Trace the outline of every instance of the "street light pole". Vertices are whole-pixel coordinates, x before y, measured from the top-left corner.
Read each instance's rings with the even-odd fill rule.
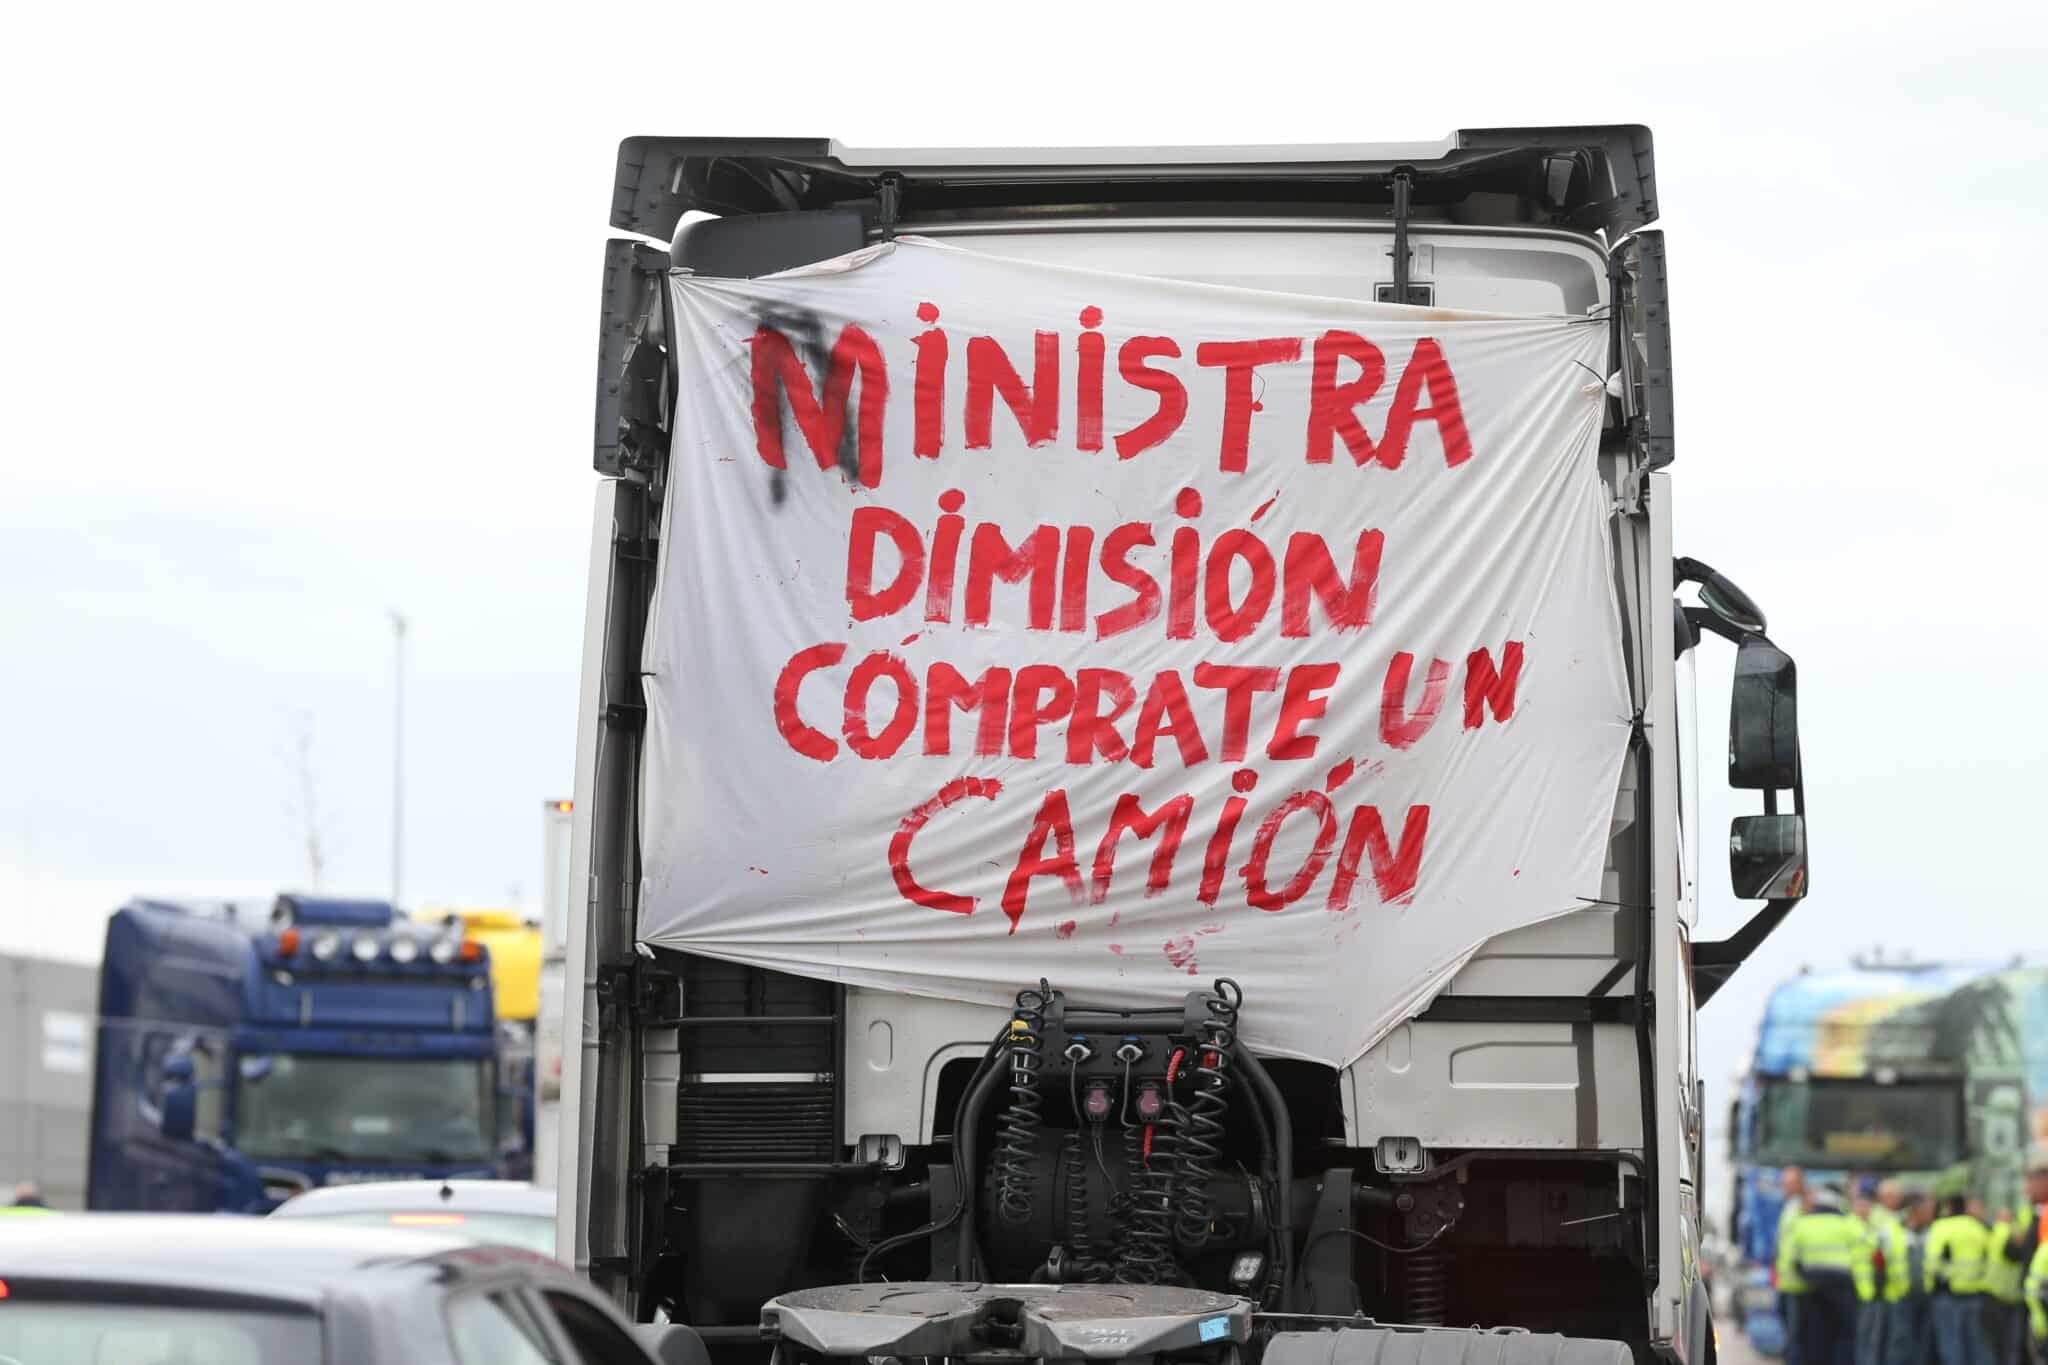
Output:
[[[394,907],[400,902],[402,888],[404,717],[404,654],[407,619],[394,609],[389,614],[394,634],[394,685],[392,833],[391,899]]]

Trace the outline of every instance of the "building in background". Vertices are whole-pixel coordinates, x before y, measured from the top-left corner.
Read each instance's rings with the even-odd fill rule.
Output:
[[[52,1208],[77,1210],[84,1206],[92,1073],[93,1021],[96,1011],[98,973],[93,966],[33,957],[0,956],[0,1038],[8,1041],[0,1050],[0,1190],[11,1190],[16,1181],[34,1180]]]

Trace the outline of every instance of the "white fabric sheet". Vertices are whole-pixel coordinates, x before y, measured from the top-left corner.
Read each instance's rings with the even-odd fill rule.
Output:
[[[1344,1065],[1423,1007],[1487,938],[1569,911],[1598,892],[1629,711],[1596,456],[1606,329],[1586,319],[1458,314],[1059,268],[911,239],[755,282],[674,277],[680,388],[656,602],[646,642],[643,941],[845,983],[998,1004],[1043,977],[1081,1004],[1159,1005],[1228,975],[1245,990],[1242,1032],[1263,1051]]]

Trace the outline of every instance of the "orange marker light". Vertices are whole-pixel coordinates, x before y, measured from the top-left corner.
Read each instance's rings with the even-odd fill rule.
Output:
[[[552,803],[552,808],[558,812],[569,812],[573,810],[573,801],[561,800]]]
[[[389,1216],[391,1224],[398,1226],[435,1226],[458,1225],[465,1221],[464,1215],[456,1213],[395,1213]]]
[[[9,1293],[8,1285],[4,1279],[0,1279],[0,1300],[4,1300],[8,1297]]]
[[[296,954],[300,943],[300,931],[294,927],[288,927],[281,932],[278,939],[277,947],[280,955],[288,957]]]
[[[466,940],[461,944],[460,955],[463,961],[473,962],[479,960],[482,956],[482,946],[474,940]]]

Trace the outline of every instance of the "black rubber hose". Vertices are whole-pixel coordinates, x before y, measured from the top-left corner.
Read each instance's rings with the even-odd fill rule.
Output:
[[[976,1137],[990,1098],[1006,1081],[1005,1068],[993,1059],[1007,1055],[1008,1027],[1006,1023],[1003,1037],[992,1051],[964,1097],[955,1127],[954,1147],[960,1185],[959,1196],[961,1211],[958,1255],[955,1278],[964,1281],[979,1280],[979,1248],[975,1216],[980,1177],[975,1155]]]
[[[1275,1169],[1275,1146],[1271,1123],[1263,1103],[1251,1103],[1245,1107],[1252,1119],[1258,1141],[1261,1161],[1260,1170],[1262,1176],[1273,1180]],[[1282,1260],[1280,1249],[1287,1237],[1278,1227],[1277,1204],[1268,1209],[1266,1242],[1270,1265],[1268,1285],[1272,1285]]]
[[[1294,1296],[1293,1137],[1291,1120],[1279,1089],[1263,1066],[1240,1039],[1233,1048],[1234,1058],[1253,1081],[1273,1118],[1273,1163],[1276,1186],[1274,1202],[1280,1252],[1282,1257],[1280,1300],[1277,1311],[1290,1312]]]
[[[911,1231],[878,1240],[868,1245],[858,1264],[855,1280],[865,1284],[866,1269],[870,1262],[891,1250],[930,1236],[959,1222],[968,1212],[968,1197],[973,1189],[962,1176],[961,1166],[962,1156],[956,1136],[950,1161],[954,1172],[957,1200],[952,1210]],[[1008,1031],[1006,1024],[1004,1034],[998,1036],[970,1075],[968,1087],[970,1092],[982,1076],[993,1068]],[[932,1193],[931,1184],[915,1185],[891,1191],[885,1198],[890,1205],[920,1197],[930,1200]],[[956,1106],[956,1129],[965,1103],[965,1095]]]

